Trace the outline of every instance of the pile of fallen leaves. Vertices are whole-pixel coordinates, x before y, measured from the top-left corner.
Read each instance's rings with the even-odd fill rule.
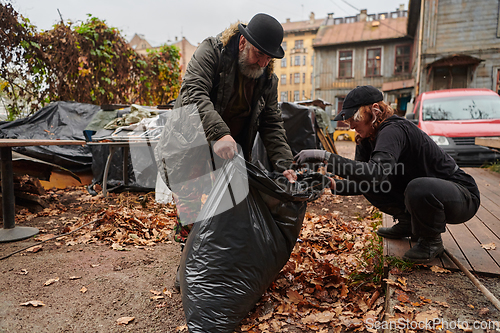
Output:
[[[239,329],[244,332],[286,332],[291,326],[308,332],[314,331],[324,333],[332,329],[336,332],[348,330],[365,330],[365,322],[369,319],[377,319],[383,311],[384,298],[380,283],[375,283],[368,279],[361,283],[355,283],[350,277],[355,274],[363,273],[367,276],[374,273],[377,262],[373,259],[367,259],[366,253],[378,240],[373,232],[373,219],[358,219],[347,221],[340,218],[334,213],[318,215],[308,213],[305,218],[299,239],[288,262],[252,312],[242,323]]]
[[[59,233],[41,229],[41,233],[36,239],[41,241],[55,237],[54,233],[59,234],[63,233],[68,235],[56,238],[60,241],[64,241],[66,245],[85,244],[101,241],[106,243],[116,250],[125,250],[127,245],[138,247],[152,246],[156,243],[171,240],[177,214],[175,205],[156,203],[150,194],[137,192],[109,193],[107,198],[101,195],[93,196],[87,193],[84,188],[70,188],[63,190],[47,191],[44,199],[52,204],[34,215],[26,210],[20,212],[18,219],[30,220],[37,217],[48,217],[53,218],[46,223],[47,227],[62,225],[62,229]],[[70,217],[65,213],[69,210],[75,213]],[[62,200],[68,200],[67,204]]]
[[[152,246],[156,243],[171,240],[173,227],[177,216],[176,210],[174,205],[164,205],[158,204],[146,194],[143,195],[135,193],[125,192],[107,200],[114,201],[114,204],[110,204],[104,209],[91,215],[87,215],[76,223],[64,230],[68,232],[76,229],[90,221],[96,220],[96,222],[90,224],[70,236],[71,240],[67,241],[67,245],[82,243],[89,243],[97,241],[103,241],[110,244],[113,249],[118,250],[124,250],[127,245],[138,247]]]

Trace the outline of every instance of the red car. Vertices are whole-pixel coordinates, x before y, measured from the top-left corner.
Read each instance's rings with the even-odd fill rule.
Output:
[[[460,166],[480,166],[486,163],[493,162],[500,160],[500,154],[494,150],[481,146],[475,145],[475,137],[500,137],[500,95],[488,89],[468,89],[454,89],[425,92],[419,95],[415,100],[413,112],[405,116],[411,120],[426,133],[445,151],[451,155]]]

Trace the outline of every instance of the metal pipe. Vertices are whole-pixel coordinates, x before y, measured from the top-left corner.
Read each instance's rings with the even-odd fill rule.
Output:
[[[499,311],[500,309],[500,302],[482,283],[464,266],[446,249],[445,248],[445,252],[448,256],[467,276],[474,284],[486,297]]]

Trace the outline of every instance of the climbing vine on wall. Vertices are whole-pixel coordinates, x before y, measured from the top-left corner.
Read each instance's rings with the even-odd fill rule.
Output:
[[[5,97],[7,110],[11,119],[34,112],[40,107],[52,101],[67,100],[100,105],[107,104],[132,104],[153,105],[164,104],[177,97],[180,86],[179,50],[174,46],[163,45],[158,51],[152,51],[145,55],[140,55],[132,49],[121,35],[117,28],[108,27],[104,21],[90,15],[86,21],[76,25],[70,22],[61,22],[53,26],[51,30],[40,32],[27,19],[20,16],[10,4],[0,4],[0,96]]]

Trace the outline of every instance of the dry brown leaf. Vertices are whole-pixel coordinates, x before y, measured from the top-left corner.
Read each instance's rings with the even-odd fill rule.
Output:
[[[188,325],[182,325],[184,326],[180,326],[176,327],[176,330],[180,332],[181,332],[188,329],[187,326]]]
[[[50,239],[56,236],[53,234],[46,234],[44,235],[40,235],[33,239],[36,241],[45,241]]]
[[[59,280],[58,276],[57,278],[50,279],[45,282],[44,285],[45,286],[47,286],[59,281]]]
[[[424,297],[423,296],[419,296],[419,298],[420,298],[422,302],[427,303],[432,303],[432,300]]]
[[[437,317],[437,320],[440,316],[440,311],[439,311],[435,309],[430,309],[432,310],[424,311],[426,312],[417,313],[415,317],[415,321],[419,323],[422,322],[422,323],[426,323],[429,321],[434,321]]]
[[[39,246],[35,246],[28,249],[25,251],[35,253],[41,250],[42,250],[42,245],[37,245]]]
[[[495,250],[496,248],[496,244],[493,242],[486,244],[481,244],[481,246],[483,249],[490,250]]]
[[[489,313],[490,312],[489,308],[482,308],[481,310],[480,308],[479,314],[481,315],[485,315]]]
[[[158,295],[160,296],[154,296],[150,297],[150,299],[155,300],[162,299],[166,298],[162,295]]]
[[[349,291],[347,286],[346,284],[342,284],[341,294],[341,298],[345,298],[347,295]]]
[[[172,298],[172,292],[166,288],[164,288],[163,293],[164,294],[170,298]]]
[[[320,323],[326,323],[332,321],[335,317],[335,313],[330,311],[323,311],[325,312],[321,312],[316,315],[317,321]]]
[[[475,305],[470,304],[468,304],[468,307],[472,309],[476,308],[473,306]]]
[[[293,290],[288,290],[287,292],[287,296],[290,302],[296,304],[297,304],[303,301],[304,299],[302,295],[300,295],[297,291]]]
[[[435,303],[436,303],[444,307],[448,308],[449,306],[450,305],[446,302],[435,301]]]
[[[80,292],[84,293],[88,291],[86,290],[88,290],[85,286],[81,288],[80,291]]]
[[[437,266],[433,266],[429,269],[432,269],[430,270],[436,273],[450,273],[452,272],[444,268]]]
[[[260,324],[259,323],[258,328],[262,331],[267,331],[269,328],[269,324],[265,322]]]
[[[117,320],[117,324],[120,325],[126,325],[128,324],[136,318],[134,317],[122,317],[118,319]]]
[[[161,291],[151,290],[150,291],[151,293],[155,295],[160,295],[163,293]]]
[[[406,287],[407,285],[407,279],[404,277],[399,277],[397,280],[404,286]]]
[[[410,300],[409,296],[405,293],[401,293],[397,296],[397,300],[403,303],[409,303],[410,301]]]
[[[36,307],[41,306],[45,306],[45,305],[42,301],[36,300],[32,300],[34,301],[30,301],[23,303],[19,304],[22,306],[28,306],[30,305]]]

